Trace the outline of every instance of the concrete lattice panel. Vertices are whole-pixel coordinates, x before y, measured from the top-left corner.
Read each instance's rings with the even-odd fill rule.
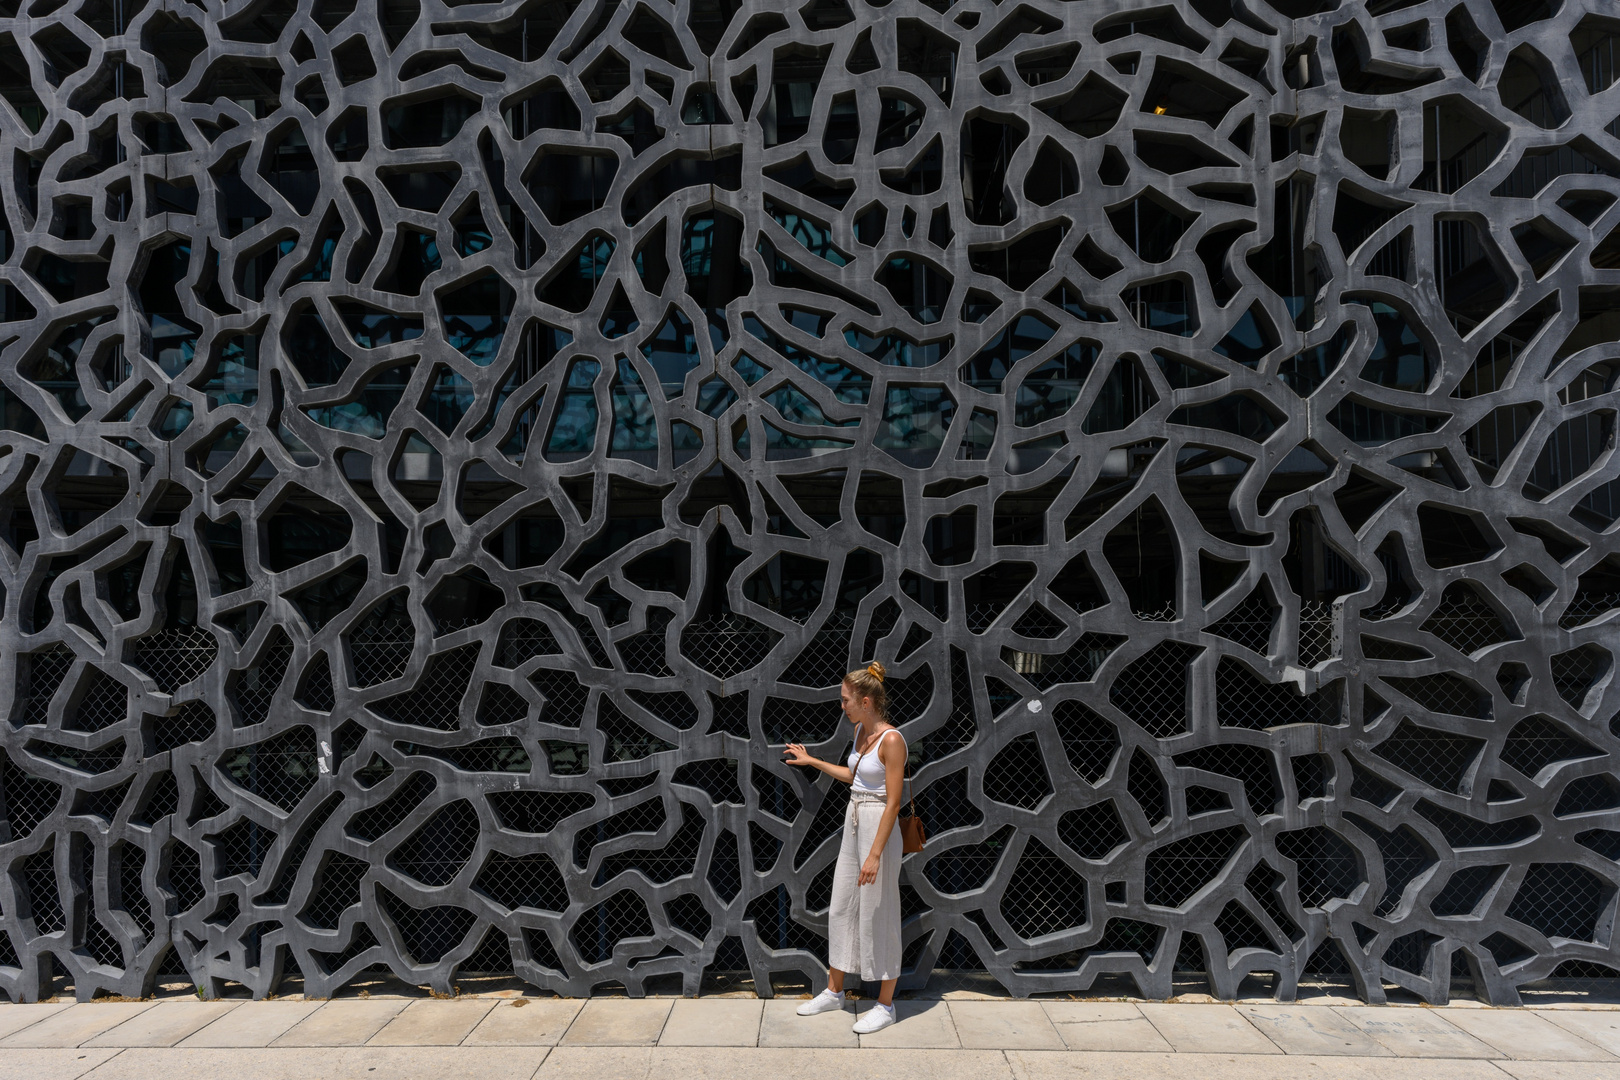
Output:
[[[164,971],[269,994],[293,967],[323,996],[375,965],[445,991],[460,970],[507,971],[561,993],[699,983],[706,968],[818,976],[842,790],[780,764],[788,738],[842,752],[836,681],[854,663],[883,659],[933,840],[904,869],[908,986],[938,971],[985,970],[1019,996],[1123,976],[1164,997],[1174,970],[1205,971],[1216,994],[1266,972],[1283,998],[1309,973],[1347,974],[1370,1001],[1394,985],[1443,1002],[1460,974],[1493,1003],[1546,976],[1613,974],[1620,794],[1612,669],[1620,586],[1613,451],[1620,349],[1620,23],[1607,0],[899,0],[275,1],[0,3],[0,198],[5,232],[0,340],[0,713],[0,988],[32,1000],[64,969],[79,993],[143,993]]]

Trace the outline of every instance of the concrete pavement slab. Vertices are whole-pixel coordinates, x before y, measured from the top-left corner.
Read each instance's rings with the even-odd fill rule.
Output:
[[[896,1023],[874,1034],[858,1036],[862,1049],[873,1047],[896,1049],[953,1049],[961,1046],[957,1035],[948,1004],[941,1000],[902,1000],[896,1003],[898,1010]],[[857,1002],[857,1018],[876,1004],[875,999]]]
[[[552,1046],[558,1042],[585,1003],[577,999],[520,999],[498,1005],[489,1012],[464,1040],[464,1045]]]
[[[758,1046],[764,1000],[755,998],[713,998],[701,1000],[676,1000],[658,1041],[659,1046],[722,1046],[751,1047]]]
[[[1491,1062],[1480,1061],[1367,1059],[1339,1057],[1183,1054],[1106,1053],[1085,1054],[1033,1051],[1009,1051],[1005,1052],[1015,1080],[1508,1080]]]
[[[74,1007],[70,1002],[0,1005],[0,1040],[67,1009]]]
[[[1620,1055],[1620,1011],[1604,1010],[1597,1011],[1535,1010],[1533,1014],[1538,1015],[1612,1054]]]
[[[1151,1053],[1172,1051],[1172,1047],[1145,1018],[1140,1015],[1134,1019],[1097,1021],[1087,1023],[1061,1024],[1054,1025],[1070,1051]]]
[[[1496,1061],[1495,1065],[1506,1074],[1518,1080],[1620,1080],[1620,1063],[1585,1062],[1525,1061]]]
[[[1393,1056],[1389,1050],[1331,1008],[1294,1006],[1277,1004],[1238,1004],[1237,1009],[1269,1039],[1290,1055],[1381,1057]]]
[[[85,1042],[86,1046],[125,1047],[170,1047],[244,1004],[241,1000],[200,1001],[192,1000],[176,1000],[160,1002],[121,1024]]]
[[[673,999],[629,999],[598,998],[588,1000],[561,1040],[561,1046],[650,1046],[656,1044],[673,1006]]]
[[[1282,1050],[1269,1040],[1232,1006],[1220,1004],[1143,1003],[1137,1007],[1165,1040],[1178,1052],[1213,1054],[1282,1054]]]
[[[60,1049],[11,1049],[4,1052],[3,1067],[6,1080],[76,1080],[92,1069],[119,1054],[120,1050],[112,1048],[64,1048]]]
[[[68,1048],[77,1046],[153,1007],[152,1002],[93,1002],[78,1004],[24,1028],[0,1042],[0,1047]]]
[[[241,1048],[266,1046],[321,1007],[322,1001],[249,1001],[241,1004],[227,1015],[204,1027],[178,1044],[187,1048]]]
[[[1137,1005],[1129,1002],[1089,1001],[1067,1001],[1047,1000],[1040,1003],[1053,1023],[1058,1024],[1118,1021],[1129,1021],[1139,1019],[1142,1015]]]
[[[368,999],[347,998],[328,1001],[269,1044],[276,1047],[355,1047],[363,1044],[406,1007],[408,1000],[400,998],[382,998]]]
[[[652,1067],[653,1047],[582,1046],[578,1047],[561,1046],[551,1050],[535,1075],[534,1080],[648,1080]]]
[[[888,1049],[758,1049],[718,1048],[711,1050],[659,1047],[652,1052],[651,1075],[712,1080],[757,1080],[761,1077],[880,1077],[884,1080],[1011,1080],[1010,1068],[1001,1052],[976,1050]]]
[[[422,1000],[414,1001],[387,1023],[366,1044],[374,1046],[452,1046],[460,1044],[494,1006],[494,1001],[473,999],[464,1001]]]
[[[759,1047],[840,1048],[856,1048],[859,1044],[858,1037],[850,1030],[856,1014],[851,1003],[843,1010],[804,1017],[797,1016],[796,1010],[803,1000],[776,998],[765,1002],[759,1034]]]
[[[546,1048],[376,1047],[274,1048],[242,1049],[130,1049],[86,1075],[84,1080],[219,1080],[223,1077],[261,1077],[267,1080],[446,1080],[530,1080],[547,1052]]]
[[[1166,1052],[1172,1049],[1133,1003],[1082,1001],[1078,1002],[1046,1001],[1041,1004],[1069,1049],[1091,1051]]]
[[[1500,1056],[1493,1049],[1447,1022],[1437,1010],[1418,1008],[1393,1008],[1361,1005],[1333,1007],[1334,1012],[1354,1024],[1401,1058],[1491,1058]]]
[[[1467,1033],[1495,1048],[1506,1058],[1524,1060],[1610,1061],[1617,1059],[1592,1043],[1532,1011],[1506,1008],[1486,1010],[1458,1010],[1447,1014],[1450,1022]]]
[[[952,1019],[962,1046],[968,1048],[999,1050],[1015,1048],[1061,1050],[1066,1046],[1038,1001],[954,1001],[949,1004]]]

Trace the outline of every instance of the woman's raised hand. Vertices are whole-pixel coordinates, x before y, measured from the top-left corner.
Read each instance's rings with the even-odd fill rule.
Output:
[[[801,743],[788,743],[784,751],[788,764],[798,766],[806,766],[814,764],[814,760]]]

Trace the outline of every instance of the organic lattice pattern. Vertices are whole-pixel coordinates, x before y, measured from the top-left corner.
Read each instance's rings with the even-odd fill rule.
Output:
[[[1123,977],[1162,997],[1175,970],[1204,970],[1216,994],[1266,972],[1283,998],[1309,973],[1347,974],[1370,1001],[1392,984],[1444,1002],[1457,974],[1494,1003],[1557,971],[1611,971],[1620,837],[1612,660],[1620,593],[1614,439],[1620,348],[1620,23],[1609,0],[506,0],[155,0],[0,3],[0,651],[0,987],[11,996],[146,992],[162,971],[267,995],[293,970],[321,997],[376,965],[447,992],[459,971],[508,971],[557,992],[701,983],[705,969],[818,977],[843,790],[780,764],[786,740],[843,753],[836,680],[857,661],[884,659],[933,840],[904,870],[907,986],[947,969],[986,971],[1019,996]]]

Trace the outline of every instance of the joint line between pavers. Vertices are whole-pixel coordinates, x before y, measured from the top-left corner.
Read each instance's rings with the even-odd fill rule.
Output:
[[[112,1055],[103,1061],[90,1066],[81,1072],[74,1074],[72,1080],[78,1080],[104,1065],[108,1064],[115,1060],[125,1052],[125,1048],[117,1048]]]

